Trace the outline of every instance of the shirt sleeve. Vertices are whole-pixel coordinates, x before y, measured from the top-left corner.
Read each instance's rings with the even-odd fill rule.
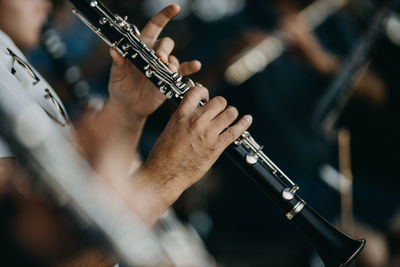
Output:
[[[19,111],[24,110],[24,107],[35,104],[35,100],[31,98],[26,90],[20,83],[7,67],[7,63],[10,59],[8,54],[7,56],[3,51],[3,49],[0,49],[0,105],[4,103],[10,104],[11,99],[19,99],[18,103],[11,103],[13,113],[17,114]],[[10,149],[6,142],[2,137],[0,132],[0,158],[13,157],[13,154]]]

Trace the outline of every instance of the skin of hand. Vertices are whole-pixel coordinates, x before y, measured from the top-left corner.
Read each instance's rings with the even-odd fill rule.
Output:
[[[339,67],[339,63],[335,57],[323,49],[313,33],[310,26],[306,20],[302,16],[296,15],[286,15],[281,19],[280,30],[286,34],[286,37],[289,44],[296,52],[318,71],[322,73],[327,75],[331,75],[336,73]]]
[[[137,165],[138,158],[135,153],[147,116],[154,112],[166,99],[164,95],[130,62],[118,54],[115,50],[111,49],[110,53],[113,59],[110,76],[109,87],[110,96],[105,105],[104,109],[99,114],[87,114],[81,118],[81,122],[77,125],[78,139],[89,161],[94,165],[104,160],[102,151],[108,151],[112,146],[121,148],[119,157],[126,164],[118,164],[125,169],[129,169],[132,165]],[[157,14],[146,24],[141,33],[141,40],[145,42],[149,48],[153,48],[162,61],[167,64],[172,72],[177,72],[181,75],[185,76],[190,75],[200,70],[201,66],[200,62],[196,60],[180,64],[178,59],[171,54],[175,46],[174,42],[171,38],[167,37],[157,40],[161,32],[170,20],[178,14],[180,9],[178,5],[169,5]],[[103,131],[97,131],[100,127]],[[112,150],[116,153],[116,148]]]
[[[115,51],[111,49],[111,55],[113,59],[113,64],[111,70],[109,85],[110,98],[109,101],[121,109],[122,113],[127,115],[128,120],[135,118],[145,118],[156,110],[165,100],[165,96],[132,64],[123,58]],[[141,33],[141,39],[149,48],[153,48],[164,63],[169,64],[169,67],[172,72],[177,72],[181,75],[187,76],[199,71],[201,67],[200,61],[193,61],[180,64],[177,58],[170,54],[174,48],[174,42],[171,38],[167,37],[157,40],[161,32],[168,22],[179,13],[180,9],[178,5],[173,4],[168,6],[161,11],[150,20],[143,29]]]
[[[157,141],[147,160],[139,170],[135,172],[131,181],[134,194],[130,191],[129,198],[139,216],[150,224],[154,223],[165,210],[176,201],[183,191],[199,180],[210,168],[225,149],[233,142],[251,125],[252,117],[248,115],[243,117],[236,123],[230,126],[238,118],[238,112],[236,108],[228,106],[226,100],[221,97],[215,97],[201,107],[197,105],[202,100],[208,101],[208,90],[203,87],[193,87],[185,96],[181,104],[172,116],[165,129]],[[142,206],[146,202],[146,209]]]
[[[227,146],[239,137],[251,125],[251,117],[246,116],[233,126],[229,127],[239,115],[234,107],[227,107],[226,100],[221,97],[216,97],[202,107],[198,107],[198,103],[202,100],[208,100],[208,90],[202,87],[192,88],[185,96],[184,100],[172,117],[156,144],[149,158],[142,167],[129,177],[122,162],[126,161],[126,154],[124,150],[133,154],[134,148],[128,141],[135,139],[133,143],[137,143],[146,117],[161,105],[165,98],[134,66],[112,51],[111,54],[114,60],[110,82],[110,98],[101,116],[96,118],[97,122],[84,124],[89,125],[96,131],[96,125],[106,125],[98,136],[97,144],[107,144],[102,146],[96,169],[107,181],[129,204],[144,221],[153,224],[159,217],[179,196],[187,188],[201,178],[216,160]],[[200,63],[196,61],[180,64],[174,56],[170,56],[174,45],[172,39],[166,38],[155,41],[168,21],[179,12],[179,7],[174,4],[164,9],[149,22],[142,31],[141,38],[148,45],[156,49],[156,54],[168,65],[172,71],[177,71],[182,75],[187,75],[200,70]],[[129,121],[127,129],[116,130],[121,120]],[[112,131],[112,137],[104,132]],[[108,142],[100,142],[105,137]],[[89,138],[92,143],[95,138]]]

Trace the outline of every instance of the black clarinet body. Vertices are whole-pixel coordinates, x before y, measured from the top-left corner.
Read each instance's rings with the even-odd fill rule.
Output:
[[[346,266],[354,260],[364,247],[366,242],[365,239],[357,240],[345,234],[337,229],[314,210],[300,197],[296,193],[291,200],[284,199],[283,192],[288,192],[288,187],[282,180],[273,175],[263,163],[259,162],[252,166],[248,164],[243,164],[243,160],[247,157],[248,151],[239,147],[232,145],[224,152],[229,158],[233,160],[244,172],[250,178],[278,205],[285,214],[286,218],[294,223],[294,224],[312,245],[319,255],[324,263],[328,267]],[[289,193],[287,198],[292,198]]]
[[[356,257],[365,245],[365,240],[356,240],[339,231],[312,209],[305,201],[295,193],[300,188],[276,166],[262,151],[263,147],[258,144],[251,136],[249,132],[244,132],[242,136],[226,149],[224,153],[230,158],[272,198],[280,207],[288,219],[292,221],[311,243],[319,254],[326,266],[346,266]],[[128,18],[113,14],[98,0],[69,0],[74,5],[73,12],[110,46],[125,58],[130,61],[164,94],[175,104],[179,104],[184,95],[195,83],[191,80],[176,73],[171,72],[167,66],[158,58],[153,50],[148,48],[140,39],[140,33],[136,26],[126,22]]]

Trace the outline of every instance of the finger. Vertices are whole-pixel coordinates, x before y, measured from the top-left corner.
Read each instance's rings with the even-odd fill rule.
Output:
[[[216,117],[214,119],[212,122],[213,131],[215,131],[218,135],[230,126],[237,118],[239,114],[238,110],[234,107],[230,106],[227,108]]]
[[[169,64],[168,66],[170,70],[174,73],[178,72],[179,64],[179,60],[174,56],[169,56]]]
[[[170,38],[168,37],[166,37],[156,41],[155,46],[155,50],[157,55],[164,63],[168,63],[168,58],[173,50],[175,46],[175,42]]]
[[[183,115],[192,113],[193,112],[198,110],[198,106],[201,100],[202,101],[208,101],[209,97],[209,91],[204,87],[200,87],[196,86],[196,87],[191,88],[185,95],[179,108],[183,114]]]
[[[158,38],[161,32],[169,21],[179,13],[180,9],[179,5],[174,4],[166,7],[157,14],[146,24],[141,33],[141,38],[147,45],[152,46],[154,43]]]
[[[110,50],[110,54],[113,60],[113,64],[117,66],[121,66],[125,64],[125,60],[116,50],[111,48]]]
[[[201,113],[204,118],[209,121],[211,121],[215,118],[222,112],[226,109],[227,103],[226,99],[220,96],[218,96],[213,98],[208,102],[200,109],[202,109]]]
[[[229,145],[239,138],[250,126],[252,122],[252,117],[249,115],[247,115],[242,118],[234,125],[228,128],[223,132],[219,135],[219,140],[222,145],[223,150],[224,149]]]
[[[197,60],[193,60],[195,61],[185,62],[179,65],[179,74],[185,76],[187,76],[195,73],[201,70],[201,62]]]
[[[112,63],[111,71],[110,76],[110,82],[115,82],[123,80],[126,77],[127,73],[127,68],[130,66],[126,64],[127,62],[120,54],[113,49],[110,49],[110,54],[113,60]]]

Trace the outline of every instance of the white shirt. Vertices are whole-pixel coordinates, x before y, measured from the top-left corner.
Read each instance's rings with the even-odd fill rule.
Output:
[[[11,93],[28,95],[30,97],[24,97],[25,101],[29,101],[36,102],[43,112],[43,116],[45,116],[61,129],[65,134],[69,134],[71,130],[65,108],[55,92],[42,76],[29,64],[23,54],[9,37],[4,32],[0,30],[0,98],[6,100],[8,95]],[[9,157],[13,156],[6,143],[0,138],[0,158]]]

